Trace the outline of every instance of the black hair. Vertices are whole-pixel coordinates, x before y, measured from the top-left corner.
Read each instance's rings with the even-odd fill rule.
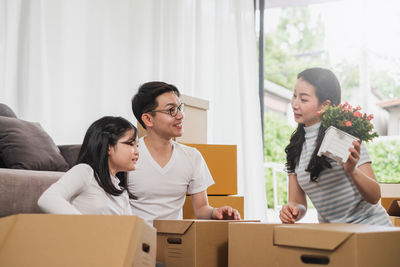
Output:
[[[102,187],[106,193],[116,196],[118,196],[122,194],[124,190],[127,190],[130,198],[137,199],[129,192],[127,182],[127,172],[120,172],[116,174],[120,181],[119,185],[124,189],[121,190],[116,188],[111,181],[108,160],[108,152],[109,146],[115,146],[120,138],[123,137],[126,132],[130,130],[134,130],[134,139],[137,139],[137,130],[135,126],[127,120],[121,117],[104,116],[91,124],[86,133],[78,157],[77,164],[82,163],[88,164],[94,171],[94,176],[100,187]]]
[[[132,110],[138,122],[146,129],[146,126],[142,120],[142,114],[149,112],[155,109],[158,105],[156,99],[158,96],[167,92],[174,92],[180,98],[180,93],[176,86],[164,82],[154,81],[145,83],[139,87],[138,91],[131,100]]]
[[[312,85],[315,89],[315,93],[318,99],[319,104],[320,104],[327,100],[331,100],[331,105],[336,105],[340,104],[341,98],[341,89],[339,81],[333,72],[327,69],[319,68],[311,68],[303,71],[297,75],[297,78],[305,81]],[[291,136],[290,142],[285,149],[286,155],[286,168],[289,173],[293,173],[299,161],[303,144],[305,140],[305,135],[304,124],[298,124],[298,126]],[[319,157],[317,154],[322,142],[326,130],[321,124],[316,141],[316,147],[312,155],[306,171],[310,173],[310,180],[316,182],[322,170],[332,167],[328,160],[325,156]]]

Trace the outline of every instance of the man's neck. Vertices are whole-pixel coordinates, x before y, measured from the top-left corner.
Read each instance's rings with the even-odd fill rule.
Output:
[[[148,132],[144,139],[146,146],[149,150],[154,151],[160,153],[166,153],[170,152],[173,146],[172,145],[172,138],[163,138],[158,135],[152,132]]]
[[[170,161],[173,151],[172,139],[170,139],[162,138],[157,135],[153,134],[150,131],[144,138],[144,142],[149,152],[154,160],[163,168]]]

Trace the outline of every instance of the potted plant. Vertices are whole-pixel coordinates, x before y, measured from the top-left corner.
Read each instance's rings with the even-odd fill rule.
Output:
[[[360,112],[361,108],[360,105],[354,108],[346,102],[346,103],[335,106],[327,106],[322,113],[319,114],[322,126],[327,129],[319,150],[317,155],[319,156],[323,155],[333,159],[340,163],[346,162],[350,154],[349,148],[353,146],[352,142],[356,140],[360,141],[364,141],[368,142],[379,135],[373,131],[373,125],[371,122],[373,115]]]

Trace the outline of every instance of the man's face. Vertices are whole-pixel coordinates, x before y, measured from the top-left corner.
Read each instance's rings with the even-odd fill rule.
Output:
[[[183,121],[184,115],[182,111],[178,111],[175,117],[171,116],[168,111],[168,110],[172,108],[176,108],[181,105],[181,102],[177,95],[173,92],[167,92],[157,97],[155,101],[159,104],[155,109],[155,111],[162,111],[160,112],[154,112],[152,116],[153,118],[153,125],[152,130],[155,131],[158,135],[168,139],[182,136],[183,132]]]

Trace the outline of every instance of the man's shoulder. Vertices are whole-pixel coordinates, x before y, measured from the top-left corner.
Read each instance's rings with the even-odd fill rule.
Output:
[[[202,157],[200,152],[194,147],[173,141],[174,145],[175,148],[177,152],[186,156],[190,158],[197,158]]]

